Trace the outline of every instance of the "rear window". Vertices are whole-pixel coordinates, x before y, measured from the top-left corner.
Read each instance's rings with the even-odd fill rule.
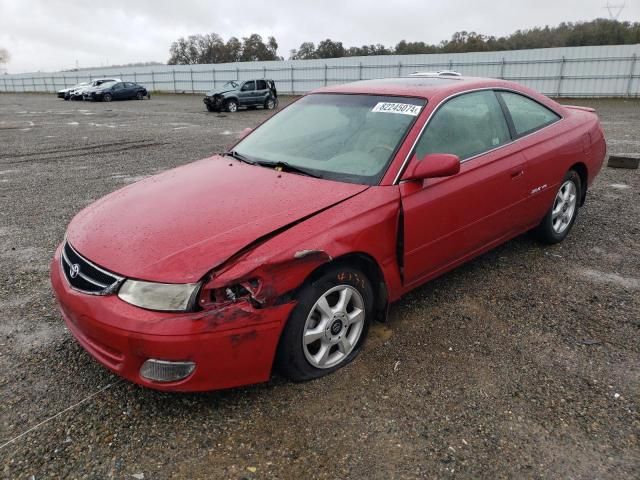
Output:
[[[267,85],[265,81],[263,80],[257,80],[257,85],[256,89],[259,90],[263,90],[267,89]]]
[[[538,130],[559,120],[560,116],[548,108],[529,98],[522,95],[510,92],[501,91],[499,94],[502,98],[512,118],[515,130],[518,136],[521,136]]]

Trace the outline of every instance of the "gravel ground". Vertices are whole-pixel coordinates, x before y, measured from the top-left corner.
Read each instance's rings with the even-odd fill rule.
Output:
[[[391,308],[389,322],[375,327],[359,359],[340,372],[310,383],[293,384],[277,378],[265,385],[204,394],[162,394],[121,381],[92,360],[71,337],[58,314],[48,282],[48,263],[73,213],[104,194],[151,174],[219,152],[245,127],[257,125],[268,114],[260,110],[229,114],[208,114],[198,97],[162,96],[140,102],[74,103],[42,95],[2,94],[0,102],[0,474],[6,478],[219,478],[223,479],[304,478],[640,478],[640,255],[640,171],[603,169],[569,238],[561,245],[543,248],[524,235],[409,294]],[[599,109],[612,153],[640,153],[640,101],[572,100]]]

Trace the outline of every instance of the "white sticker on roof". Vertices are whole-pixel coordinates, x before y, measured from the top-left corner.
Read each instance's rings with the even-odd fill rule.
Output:
[[[409,115],[413,116],[417,116],[421,110],[421,106],[417,105],[402,103],[383,102],[379,102],[373,107],[372,112],[392,113]]]

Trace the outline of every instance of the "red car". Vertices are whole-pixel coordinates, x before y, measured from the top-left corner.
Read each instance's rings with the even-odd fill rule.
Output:
[[[439,75],[364,81],[313,91],[276,114],[238,142],[231,151],[170,170],[114,192],[83,210],[73,219],[51,265],[51,281],[67,325],[80,344],[105,367],[139,385],[164,390],[190,391],[218,389],[267,381],[275,368],[292,380],[301,381],[325,375],[349,363],[359,352],[372,321],[384,318],[389,305],[411,289],[530,229],[545,243],[558,243],[566,237],[605,158],[606,144],[598,118],[592,109],[561,105],[521,85],[498,80]]]

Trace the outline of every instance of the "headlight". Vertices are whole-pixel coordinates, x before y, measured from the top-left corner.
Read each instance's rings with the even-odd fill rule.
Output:
[[[171,284],[139,281],[128,279],[123,283],[118,292],[118,297],[125,302],[144,308],[153,310],[170,311],[185,311],[191,308],[195,299],[200,284]]]

